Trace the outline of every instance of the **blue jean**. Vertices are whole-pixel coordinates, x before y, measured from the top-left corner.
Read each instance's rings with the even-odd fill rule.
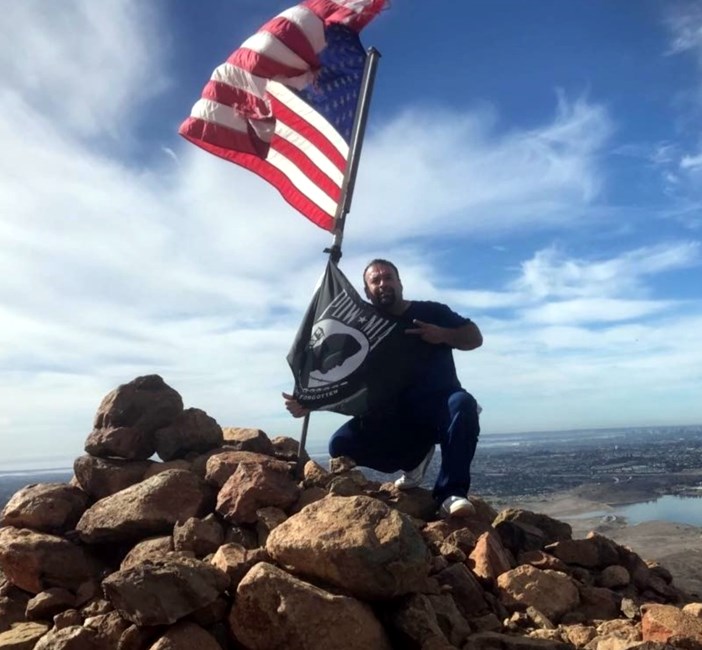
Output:
[[[330,457],[349,456],[359,465],[387,473],[415,468],[426,455],[430,448],[437,443],[441,446],[441,466],[433,491],[434,498],[440,502],[449,496],[466,496],[470,488],[470,467],[476,448],[480,430],[477,403],[473,396],[461,389],[448,394],[430,396],[422,400],[413,400],[399,406],[393,412],[371,417],[354,418],[346,423],[333,434],[329,442]]]

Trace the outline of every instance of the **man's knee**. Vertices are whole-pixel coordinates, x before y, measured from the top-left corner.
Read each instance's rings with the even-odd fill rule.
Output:
[[[478,413],[478,407],[477,402],[471,394],[463,391],[459,391],[452,394],[449,399],[448,403],[449,409],[452,414],[463,414],[477,417]]]
[[[329,440],[328,447],[330,457],[335,458],[341,456],[345,456],[356,459],[358,446],[357,435],[352,421],[346,423],[333,434]]]
[[[335,458],[341,456],[348,456],[348,447],[347,440],[337,432],[338,433],[333,434],[329,441],[328,448],[330,457]]]

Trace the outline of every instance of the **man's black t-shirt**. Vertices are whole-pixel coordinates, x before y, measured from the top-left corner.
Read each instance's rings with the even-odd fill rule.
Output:
[[[461,388],[460,382],[457,376],[451,347],[444,344],[423,343],[424,353],[420,355],[411,385],[403,392],[402,401],[407,401],[417,399],[421,400],[440,395],[445,395]],[[402,324],[407,330],[415,327],[413,321],[418,320],[442,327],[457,328],[469,323],[470,319],[461,316],[450,309],[446,304],[430,301],[412,301],[401,317]],[[407,336],[419,336],[412,334],[407,334]]]

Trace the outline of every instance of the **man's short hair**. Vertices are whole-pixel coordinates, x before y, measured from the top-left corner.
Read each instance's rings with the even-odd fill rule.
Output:
[[[366,266],[362,274],[364,285],[365,287],[366,283],[365,276],[367,271],[371,266],[376,265],[383,265],[391,267],[395,272],[398,279],[399,279],[399,272],[395,264],[385,259],[377,258],[370,261]]]

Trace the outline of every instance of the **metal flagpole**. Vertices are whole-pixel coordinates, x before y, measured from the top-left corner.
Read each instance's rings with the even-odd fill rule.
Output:
[[[368,55],[365,63],[360,92],[351,137],[349,156],[341,191],[341,199],[337,207],[335,218],[334,240],[331,248],[325,249],[324,253],[329,253],[332,260],[336,265],[341,257],[341,246],[346,217],[350,210],[360,158],[375,77],[380,56],[380,52],[371,46],[368,50]]]
[[[337,265],[342,255],[341,246],[346,217],[350,210],[360,158],[377,68],[381,54],[376,48],[370,47],[367,52],[367,57],[365,62],[360,92],[353,124],[348,159],[341,191],[341,199],[337,207],[335,218],[334,239],[331,247],[324,250],[329,255],[332,262]],[[305,450],[310,414],[304,416],[298,451],[297,474],[302,476],[304,464],[302,458]]]

